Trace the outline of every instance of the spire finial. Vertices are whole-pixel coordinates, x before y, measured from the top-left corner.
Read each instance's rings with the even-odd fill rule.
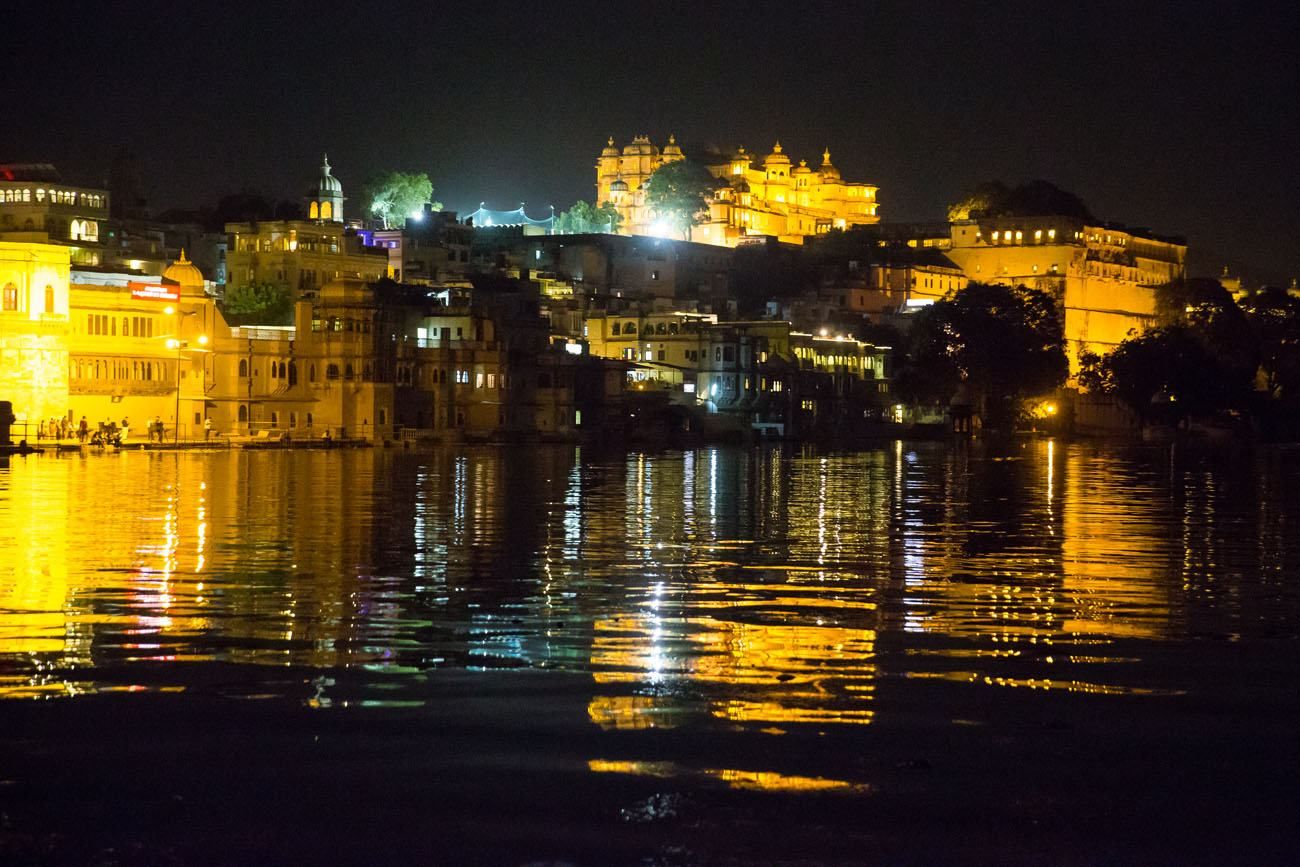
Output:
[[[181,247],[178,260],[178,264],[188,264],[184,247]]]
[[[670,133],[668,141],[669,145],[676,144],[676,139],[674,134]]]
[[[831,160],[831,156],[828,147],[824,149],[823,156],[823,164],[826,165],[830,164]]]
[[[774,146],[774,153],[778,154],[782,153],[782,146],[778,139]]]
[[[329,174],[331,166],[329,162],[327,153],[323,153],[323,170],[325,174]]]

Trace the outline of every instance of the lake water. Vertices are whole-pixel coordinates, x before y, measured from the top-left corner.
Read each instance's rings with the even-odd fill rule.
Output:
[[[16,457],[0,467],[0,863],[69,864],[931,864],[1300,863],[1295,821],[1300,812],[1300,449],[1205,450],[1038,441],[997,446],[897,442],[859,453],[784,446],[627,453],[565,446],[404,450],[175,452]]]

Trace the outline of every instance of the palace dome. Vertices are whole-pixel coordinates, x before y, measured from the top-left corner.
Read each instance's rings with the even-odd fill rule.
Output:
[[[792,174],[810,174],[812,170],[807,165],[806,160],[800,160],[799,165],[793,170]]]
[[[332,193],[337,194],[341,194],[342,190],[340,181],[331,174],[331,168],[326,155],[323,159],[323,164],[321,168],[321,175],[315,191],[320,194]]]
[[[790,160],[788,156],[784,154],[781,144],[778,140],[774,146],[773,152],[764,159],[764,165],[789,164]]]
[[[614,180],[610,185],[611,191],[620,191],[624,192],[628,191],[629,187],[630,186],[620,177]]]
[[[642,135],[634,138],[623,150],[623,155],[628,156],[653,156],[658,154],[658,150],[649,140],[647,136]]]
[[[839,171],[831,162],[829,149],[826,149],[823,154],[823,162],[819,170],[822,176],[823,181],[830,180],[840,180],[840,175]]]
[[[205,283],[205,279],[199,269],[187,259],[184,249],[182,247],[178,259],[172,264],[166,268],[162,275],[164,279],[174,282],[185,288],[197,288],[202,289]]]
[[[681,148],[677,143],[675,136],[676,135],[670,134],[667,145],[664,148],[662,152],[664,156],[684,156]]]
[[[604,157],[615,157],[619,156],[620,152],[616,145],[612,136],[608,138],[607,145],[602,149],[601,156]]]

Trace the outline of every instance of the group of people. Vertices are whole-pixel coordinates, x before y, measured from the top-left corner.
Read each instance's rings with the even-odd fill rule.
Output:
[[[51,439],[55,440],[74,439],[83,444],[89,442],[96,444],[107,442],[120,442],[129,432],[129,420],[125,417],[119,422],[111,420],[99,422],[94,430],[84,415],[76,425],[68,418],[53,418],[39,422],[37,428],[37,440]]]
[[[93,430],[86,417],[82,416],[79,422],[75,424],[68,418],[54,418],[40,421],[37,427],[37,441],[47,439],[56,440],[74,439],[83,444],[89,442],[93,445],[109,443],[119,444],[127,437],[130,427],[128,418],[122,418],[120,423],[111,420],[98,423],[97,428]],[[160,416],[147,423],[149,441],[164,442],[167,431],[165,425]],[[204,419],[203,428],[205,441],[210,439],[213,432],[211,419]]]

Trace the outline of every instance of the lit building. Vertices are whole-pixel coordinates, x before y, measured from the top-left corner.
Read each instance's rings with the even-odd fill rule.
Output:
[[[270,284],[289,291],[295,299],[313,297],[326,282],[349,279],[373,282],[387,275],[389,269],[388,250],[366,246],[364,238],[343,224],[343,191],[326,158],[323,163],[319,179],[307,195],[309,219],[226,224],[231,243],[226,256],[228,287],[241,287],[253,284]]]
[[[0,240],[0,400],[11,401],[19,421],[34,423],[41,419],[61,417],[67,412],[68,382],[69,280],[70,247],[36,242],[19,242]]]
[[[378,312],[372,288],[361,280],[332,280],[321,287],[312,300],[296,303],[293,326],[240,326],[220,329],[214,342],[206,398],[215,431],[236,436],[258,436],[319,439],[327,433],[334,438],[382,439],[391,436],[393,413],[393,384],[381,363]]]
[[[747,237],[772,236],[786,242],[802,243],[804,238],[837,229],[878,223],[876,185],[844,181],[826,149],[819,168],[811,168],[804,159],[795,166],[778,141],[757,168],[754,156],[741,147],[732,156],[705,155],[700,158],[717,180],[704,222],[690,228],[690,241],[733,247]],[[596,204],[612,203],[622,217],[619,232],[636,235],[666,235],[660,221],[646,201],[645,185],[658,167],[686,158],[672,135],[662,151],[645,136],[638,136],[620,151],[611,137],[597,160]]]
[[[106,222],[109,217],[109,194],[106,190],[66,185],[53,164],[0,164],[0,233],[40,233],[43,237],[29,236],[10,240],[43,241],[68,247],[71,264],[76,265],[101,265]]]
[[[592,355],[636,363],[630,374],[633,380],[652,380],[677,386],[694,382],[708,342],[707,329],[718,321],[716,315],[676,312],[641,314],[630,311],[622,314],[601,314],[585,319],[583,331]]]
[[[954,221],[951,227],[951,247],[944,252],[971,281],[1037,287],[1051,292],[1063,304],[1065,337],[1072,370],[1077,370],[1079,354],[1088,349],[1103,355],[1128,337],[1146,329],[1155,321],[1155,287],[1185,278],[1186,244],[1180,239],[1164,238],[1145,231],[1095,225],[1073,217],[1052,216],[1048,217],[1002,217]]]
[[[206,393],[211,377],[212,339],[226,327],[210,296],[206,294],[204,277],[182,252],[178,261],[169,266],[161,277],[144,277],[132,274],[73,269],[70,284],[70,325],[67,336],[68,364],[68,389],[65,411],[75,424],[84,416],[93,430],[98,423],[128,420],[132,436],[143,436],[147,423],[159,418],[171,436],[192,437],[201,429],[206,413]]]

